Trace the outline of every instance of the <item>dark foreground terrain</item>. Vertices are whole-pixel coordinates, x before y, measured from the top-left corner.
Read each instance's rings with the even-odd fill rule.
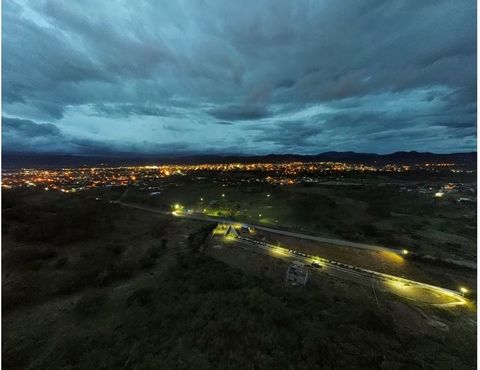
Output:
[[[284,266],[266,256],[243,254],[239,257],[226,249],[216,250],[209,242],[212,225],[181,219],[174,219],[125,208],[84,194],[64,194],[31,190],[3,191],[2,306],[2,364],[5,369],[117,369],[121,368],[152,369],[335,369],[474,369],[476,357],[476,323],[472,308],[461,307],[445,309],[417,306],[387,294],[380,294],[377,303],[370,288],[327,277],[315,280],[306,288],[287,287],[283,282]]]

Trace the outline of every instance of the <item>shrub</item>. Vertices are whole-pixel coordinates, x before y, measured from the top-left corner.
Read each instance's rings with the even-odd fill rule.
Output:
[[[117,256],[122,254],[124,250],[124,245],[118,244],[108,244],[106,248],[107,248],[108,251]]]
[[[59,257],[55,262],[53,266],[56,268],[60,268],[65,267],[68,265],[68,257]]]
[[[378,234],[378,230],[375,226],[370,224],[367,224],[362,227],[362,230],[365,236],[371,236],[369,237],[377,236]]]
[[[130,295],[127,299],[127,305],[132,306],[130,305],[135,305],[144,306],[150,304],[152,301],[154,293],[154,290],[151,288],[144,287],[146,288],[141,288],[136,291]]]
[[[384,313],[381,315],[373,310],[366,309],[360,313],[358,322],[360,327],[364,329],[369,331],[376,332],[386,335],[392,335],[395,333],[395,329],[393,321],[390,315]]]
[[[122,261],[117,264],[113,265],[113,269],[114,275],[117,278],[121,278],[119,279],[126,278],[132,276],[135,270],[135,262],[131,261]]]
[[[7,311],[18,306],[23,306],[32,302],[35,296],[38,291],[38,287],[36,283],[31,278],[27,278],[23,280],[12,284],[2,284],[2,310]]]
[[[213,223],[208,225],[189,235],[187,241],[188,245],[192,251],[197,251],[201,248],[212,231],[216,226],[218,224],[214,223]]]
[[[56,288],[55,293],[65,295],[73,293],[79,291],[84,287],[85,283],[80,275],[76,273],[72,273],[68,274],[62,274],[56,283]]]
[[[106,300],[104,292],[95,291],[91,291],[84,294],[77,302],[75,306],[75,312],[78,316],[83,318],[92,316],[100,311],[104,305]]]
[[[54,248],[49,247],[27,246],[18,246],[20,247],[13,248],[9,250],[9,257],[13,263],[24,263],[39,260],[44,260],[52,258],[56,256],[56,252]]]
[[[147,252],[139,261],[141,268],[145,269],[153,267],[155,264],[155,257],[150,256]]]

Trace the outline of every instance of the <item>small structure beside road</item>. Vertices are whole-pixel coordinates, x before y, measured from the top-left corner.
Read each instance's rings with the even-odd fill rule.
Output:
[[[286,283],[288,284],[295,285],[299,285],[306,286],[308,279],[308,268],[307,268],[300,263],[300,262],[295,261],[287,267],[286,278]]]
[[[227,228],[224,235],[226,237],[230,236],[233,237],[238,237],[238,233],[234,226],[230,224]]]

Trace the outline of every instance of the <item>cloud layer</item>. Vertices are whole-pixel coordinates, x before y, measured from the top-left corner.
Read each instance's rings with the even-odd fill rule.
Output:
[[[281,0],[253,1],[105,1],[5,0],[2,13],[3,71],[3,150],[96,154],[127,151],[151,153],[235,153],[258,154],[291,152],[309,154],[333,150],[379,152],[410,150],[445,152],[476,150],[476,7],[474,0],[402,1],[285,1]]]

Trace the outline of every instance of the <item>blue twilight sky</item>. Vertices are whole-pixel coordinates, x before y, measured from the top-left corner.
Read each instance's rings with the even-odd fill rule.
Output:
[[[80,1],[4,0],[2,12],[2,142],[4,151],[47,152],[98,154],[125,152],[150,153],[235,153],[253,154],[288,153],[313,154],[332,150],[385,153],[400,150],[451,152],[476,150],[476,2],[472,0],[372,0],[312,1],[252,0],[232,1],[84,0]]]

